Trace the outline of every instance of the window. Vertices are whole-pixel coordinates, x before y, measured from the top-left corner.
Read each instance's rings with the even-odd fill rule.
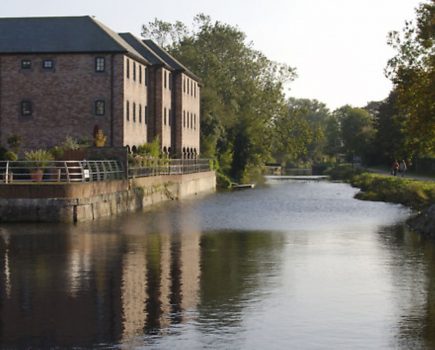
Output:
[[[164,87],[166,90],[167,86],[167,75],[166,71],[163,71],[164,77]]]
[[[194,96],[196,99],[196,91],[197,85],[195,82],[194,87]]]
[[[190,92],[189,88],[190,84],[190,80],[188,78],[187,80],[187,94],[191,93]]]
[[[136,81],[136,62],[133,62],[133,80]]]
[[[51,59],[45,59],[47,60],[43,60],[42,65],[43,68],[46,69],[53,69],[54,67],[54,61]]]
[[[32,103],[29,101],[26,100],[21,102],[21,115],[24,116],[31,116],[32,114]]]
[[[186,119],[185,121],[186,115],[184,110],[183,112],[183,127],[187,126],[186,125]]]
[[[168,124],[167,123],[167,110],[168,109],[164,108],[164,125]]]
[[[194,120],[193,118],[194,124],[194,130],[196,130],[196,114],[194,114]]]
[[[126,118],[128,122],[130,119],[129,103],[129,101],[126,101]]]
[[[136,105],[137,104],[133,103],[133,122],[136,122]]]
[[[21,68],[24,69],[30,69],[31,67],[31,60],[26,59],[22,59],[24,60],[21,60]]]
[[[129,59],[126,59],[126,77],[129,78],[130,78],[130,63]]]
[[[96,57],[95,60],[95,71],[98,72],[104,72],[105,70],[105,58],[103,57]]]
[[[95,115],[100,116],[106,115],[105,114],[105,101],[103,100],[99,100],[95,101]]]
[[[142,123],[142,107],[140,103],[138,108],[139,114],[139,123]]]
[[[139,84],[142,84],[142,67],[143,66],[139,65]]]
[[[144,71],[144,78],[145,86],[147,86],[148,82],[148,70],[145,66]]]
[[[183,91],[185,94],[186,90],[186,80],[187,79],[183,78]]]
[[[170,127],[171,125],[171,109],[169,109],[168,112],[168,123]]]
[[[168,73],[168,80],[169,78],[168,87],[170,91],[172,88],[172,74],[170,73]]]

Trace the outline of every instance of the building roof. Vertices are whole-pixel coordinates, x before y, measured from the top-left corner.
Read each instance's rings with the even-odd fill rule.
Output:
[[[143,43],[141,39],[137,37],[130,33],[119,33],[119,36],[135,49],[138,52],[148,61],[153,65],[158,65],[165,66],[172,71],[172,67],[168,66],[156,53]]]
[[[164,61],[167,65],[173,69],[173,70],[180,71],[191,77],[193,79],[199,82],[200,82],[200,78],[197,76],[186,67],[177,60],[166,51],[154,42],[154,41],[147,39],[148,40],[143,40],[143,43],[156,54],[157,54],[160,59]]]
[[[18,53],[24,54],[33,53],[82,53],[93,52],[97,53],[116,52],[128,54],[139,60],[144,61],[144,57],[140,54],[117,34],[95,19],[89,16],[83,16],[79,17],[44,17],[22,18],[0,18],[0,53],[5,53],[9,54]]]

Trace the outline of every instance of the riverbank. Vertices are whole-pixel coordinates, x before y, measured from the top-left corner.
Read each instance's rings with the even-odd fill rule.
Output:
[[[353,169],[350,167],[341,166],[331,170],[329,173],[333,180],[343,180],[349,183],[354,187],[360,188],[361,192],[357,193],[356,198],[363,200],[381,201],[402,204],[415,210],[417,214],[408,221],[410,227],[426,236],[435,237],[435,181],[425,181],[388,175],[370,173],[360,169]]]
[[[148,177],[134,178],[127,180],[117,180],[77,183],[47,183],[35,184],[17,183],[0,185],[0,222],[52,222],[71,223],[94,220],[99,218],[118,215],[127,212],[137,211],[167,201],[180,199],[203,193],[215,192],[216,186],[216,177],[213,171],[188,174],[152,176]]]

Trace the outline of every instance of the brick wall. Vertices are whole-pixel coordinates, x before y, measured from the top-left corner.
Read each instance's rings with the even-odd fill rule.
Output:
[[[147,142],[147,126],[145,122],[145,108],[148,104],[147,91],[147,86],[145,83],[145,70],[148,68],[143,64],[132,59],[124,56],[123,61],[124,70],[123,79],[123,98],[124,114],[123,112],[124,126],[123,130],[124,134],[124,146],[136,147],[146,142]],[[127,110],[127,101],[129,105],[129,116],[128,121],[126,116]],[[129,65],[129,77],[127,77],[127,65]]]
[[[178,73],[175,78],[175,107],[176,128],[175,146],[177,157],[187,156],[186,153],[190,152],[192,153],[196,151],[196,154],[199,155],[200,149],[200,88],[197,82],[183,73]]]
[[[112,55],[97,55],[105,58],[106,67],[105,72],[99,73],[95,72],[95,55],[87,54],[59,54],[55,55],[10,55],[0,57],[0,126],[1,130],[0,141],[4,145],[8,136],[16,134],[22,137],[23,148],[30,149],[53,146],[62,142],[68,136],[91,141],[94,126],[98,125],[108,137],[108,143],[111,144],[111,119],[112,111],[111,96],[112,92],[111,83]],[[32,116],[21,116],[21,104],[23,100],[31,101],[32,105]],[[95,100],[105,100],[105,112],[103,116],[96,116],[95,111]],[[51,59],[54,63],[54,69],[42,69],[42,63],[43,59]],[[31,69],[21,69],[21,59],[31,60]]]

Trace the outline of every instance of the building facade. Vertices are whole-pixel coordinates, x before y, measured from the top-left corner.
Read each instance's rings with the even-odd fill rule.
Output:
[[[158,137],[163,151],[169,154],[187,157],[194,156],[177,152],[184,143],[176,138],[182,123],[176,119],[183,117],[174,110],[175,101],[180,99],[174,88],[175,70],[139,39],[135,38],[130,34],[117,34],[92,17],[0,18],[0,144],[6,145],[8,138],[15,135],[20,136],[23,149],[47,148],[61,144],[69,136],[79,140],[92,141],[96,128],[100,128],[107,137],[106,146],[117,147],[128,146],[131,150]],[[127,40],[131,36],[138,42],[136,46],[131,46]],[[199,88],[197,118],[199,135]],[[199,154],[199,136],[197,149]]]

